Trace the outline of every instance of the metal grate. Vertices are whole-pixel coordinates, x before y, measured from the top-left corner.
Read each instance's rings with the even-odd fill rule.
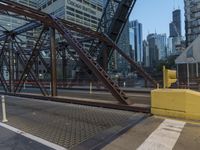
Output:
[[[136,115],[136,113],[132,112],[116,110],[101,108],[86,106],[59,103],[20,98],[12,97],[6,97],[7,116],[9,120],[8,124],[29,133],[49,141],[65,147],[69,149],[110,128],[117,130],[114,127],[122,126]],[[1,109],[0,114],[1,116]]]

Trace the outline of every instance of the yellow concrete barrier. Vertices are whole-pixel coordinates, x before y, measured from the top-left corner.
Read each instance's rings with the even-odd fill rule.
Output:
[[[156,89],[151,92],[151,113],[155,115],[166,116],[171,117],[182,118],[187,119],[196,120],[200,121],[200,93],[191,90],[183,89]]]

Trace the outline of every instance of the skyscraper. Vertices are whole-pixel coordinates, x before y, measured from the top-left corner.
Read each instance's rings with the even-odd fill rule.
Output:
[[[199,20],[200,14],[200,0],[184,0],[185,4],[185,23],[186,39],[186,45],[189,46],[200,34],[200,18]]]
[[[159,34],[153,33],[155,34],[149,34],[147,37],[148,46],[149,52],[149,58],[150,66],[153,67],[156,65],[159,60],[164,59],[167,57],[167,45],[166,45],[167,43],[166,34]],[[146,43],[145,45],[147,45]]]
[[[171,23],[170,24],[170,37],[181,37],[182,33],[181,35],[181,10],[179,9],[175,9],[177,10],[174,10],[172,14],[173,14],[173,19]]]
[[[130,46],[129,31],[129,26],[128,22],[127,22],[123,30],[119,39],[118,43],[119,49],[120,47],[123,51],[124,52],[128,55],[130,55]],[[120,56],[122,55],[116,55],[117,68],[119,72],[123,72],[124,75],[127,75],[130,69],[130,66],[126,60],[122,57]]]
[[[129,23],[130,25],[129,29],[133,31],[131,32],[134,32],[134,38],[133,38],[130,40],[135,40],[130,42],[135,44],[132,44],[133,49],[134,48],[135,53],[134,57],[135,55],[135,61],[141,64],[142,64],[143,60],[143,45],[142,40],[143,42],[142,29],[142,24],[137,21],[139,20],[136,20],[132,21]]]
[[[149,45],[149,54],[150,66],[152,67],[156,66],[157,63],[159,59],[159,52],[156,42],[157,34],[150,34],[147,36],[147,40]]]
[[[143,41],[143,45],[144,59],[144,66],[146,67],[150,67],[150,58],[149,49],[149,45],[147,41],[145,40]]]
[[[172,38],[167,38],[167,57],[171,55],[172,53],[173,45],[172,42],[173,44]]]
[[[169,44],[168,47],[168,55],[170,50],[171,54],[175,54],[179,51],[178,50],[176,47],[179,45],[181,45],[182,38],[181,27],[181,10],[179,9],[177,9],[173,11],[172,14],[172,21],[169,25],[170,37],[169,35],[168,44]]]
[[[158,50],[159,60],[164,59],[167,57],[167,50],[166,47],[167,49],[166,45],[167,41],[166,42],[167,38],[166,40],[166,34],[157,34],[156,37],[156,44],[159,51]]]
[[[129,31],[130,45],[130,57],[135,60],[135,35],[134,28],[130,28],[129,26]]]

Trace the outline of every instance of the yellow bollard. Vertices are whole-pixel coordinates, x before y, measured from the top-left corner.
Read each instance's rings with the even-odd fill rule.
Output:
[[[163,87],[165,90],[166,86],[166,81],[165,83],[166,77],[166,73],[165,75],[166,69],[164,65],[163,68]]]

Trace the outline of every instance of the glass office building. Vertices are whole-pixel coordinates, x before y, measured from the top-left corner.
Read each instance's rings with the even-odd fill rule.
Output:
[[[135,53],[134,56],[135,61],[139,63],[140,64],[142,64],[143,60],[143,38],[142,34],[143,34],[142,28],[142,24],[137,21],[139,20],[136,20],[132,21],[128,24],[130,24],[129,27],[132,32],[132,35],[133,33],[131,40],[130,38],[130,42],[133,48]]]
[[[0,14],[0,25],[4,28],[8,30],[11,30],[16,28],[24,24],[26,22],[20,19],[14,18],[6,15]],[[34,8],[37,8],[37,2],[34,0],[11,0],[13,1],[24,5],[27,6]]]
[[[186,39],[186,45],[189,46],[200,34],[200,0],[184,0],[185,4],[185,23]]]
[[[102,15],[103,9],[103,1],[101,0],[38,0],[38,4],[40,9],[45,12],[52,14],[60,18],[65,19],[72,22],[88,27],[94,30],[98,29],[97,28]]]

